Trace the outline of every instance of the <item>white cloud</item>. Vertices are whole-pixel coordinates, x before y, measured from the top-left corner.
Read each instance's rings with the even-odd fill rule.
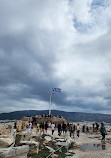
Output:
[[[60,96],[56,96],[53,102],[53,107],[59,109],[69,104],[69,110],[70,112],[70,107],[77,111],[84,111],[86,110],[96,112],[96,108],[98,104],[98,111],[108,112],[109,110],[110,101],[105,99],[105,98],[109,97],[110,89],[104,85],[110,81],[110,72],[111,46],[110,48],[111,38],[110,36],[111,32],[111,5],[110,0],[101,4],[99,0],[96,6],[97,1],[91,0],[50,0],[45,1],[43,0],[34,1],[26,0],[20,0],[15,2],[14,0],[8,1],[4,1],[0,0],[0,19],[1,23],[0,36],[0,74],[1,72],[0,81],[0,93],[2,100],[0,104],[4,112],[10,105],[9,111],[13,109],[15,111],[23,108],[28,109],[30,103],[32,109],[48,109],[50,92],[50,88],[56,86],[61,88],[64,93]],[[4,97],[8,101],[3,101]],[[91,104],[90,108],[88,104]],[[5,110],[3,106],[3,105],[5,105]]]

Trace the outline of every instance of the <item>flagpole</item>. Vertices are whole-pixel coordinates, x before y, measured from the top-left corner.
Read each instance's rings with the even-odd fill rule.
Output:
[[[49,115],[51,115],[51,105],[52,93],[52,88],[51,90],[50,100],[49,109]]]

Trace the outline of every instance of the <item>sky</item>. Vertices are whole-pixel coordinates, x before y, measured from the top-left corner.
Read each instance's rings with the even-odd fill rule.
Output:
[[[111,0],[15,0],[0,0],[0,113],[7,112],[25,110],[49,110],[51,88],[61,88],[61,93],[52,94],[52,109],[73,112],[105,113],[111,114]]]

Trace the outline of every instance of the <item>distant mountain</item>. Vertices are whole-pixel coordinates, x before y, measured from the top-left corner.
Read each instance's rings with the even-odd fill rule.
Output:
[[[52,114],[54,115],[58,115],[62,116],[67,120],[71,122],[76,121],[74,122],[87,121],[104,122],[102,121],[109,123],[111,123],[111,115],[107,114],[101,114],[95,113],[97,114],[92,113],[88,113],[76,112],[66,112],[62,111],[52,110]],[[8,113],[4,113],[0,114],[0,120],[19,120],[25,116],[30,116],[28,117],[32,116],[46,114],[48,114],[48,110],[41,110],[43,111],[35,110],[26,110],[24,111],[17,111]]]

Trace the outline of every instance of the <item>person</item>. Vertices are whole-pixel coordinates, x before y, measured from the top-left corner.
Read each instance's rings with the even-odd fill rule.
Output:
[[[63,134],[67,132],[66,125],[63,121],[62,126],[62,128]]]
[[[97,122],[96,124],[96,132],[97,132],[99,128],[99,124]]]
[[[26,128],[26,133],[29,133],[29,125],[27,123]]]
[[[29,127],[29,132],[31,132],[32,126],[32,124],[30,120],[28,125]]]
[[[48,126],[51,127],[51,122],[50,123],[49,121]]]
[[[105,143],[105,138],[106,130],[104,124],[105,123],[101,123],[101,126],[100,131],[102,136],[102,140],[101,141]]]
[[[42,131],[44,135],[44,133],[45,123],[43,121],[42,126]]]
[[[85,125],[83,125],[82,130],[83,134],[85,131]]]
[[[40,135],[42,131],[42,121],[40,124]]]
[[[71,138],[73,131],[73,125],[71,124],[69,126],[69,130],[70,136]]]
[[[59,122],[58,127],[58,134],[60,137],[61,133],[61,124]]]
[[[53,135],[55,128],[55,126],[54,121],[51,125],[52,131],[52,135]]]
[[[86,126],[86,132],[89,132],[89,128],[90,127]]]
[[[94,123],[92,124],[93,128],[93,133],[95,129],[95,124]]]
[[[16,137],[17,127],[17,123],[15,121],[13,129],[11,133],[11,139],[15,139]]]
[[[45,126],[45,130],[47,134],[48,123],[46,121]]]
[[[37,132],[39,132],[40,126],[39,122],[38,124],[37,122]]]
[[[77,135],[79,138],[80,134],[79,136],[80,131],[80,127],[78,122],[77,127]]]
[[[15,121],[14,126],[14,127],[12,128],[17,129],[17,121],[16,123]]]
[[[75,130],[76,126],[75,128],[75,124],[73,124],[73,137],[74,139]]]

